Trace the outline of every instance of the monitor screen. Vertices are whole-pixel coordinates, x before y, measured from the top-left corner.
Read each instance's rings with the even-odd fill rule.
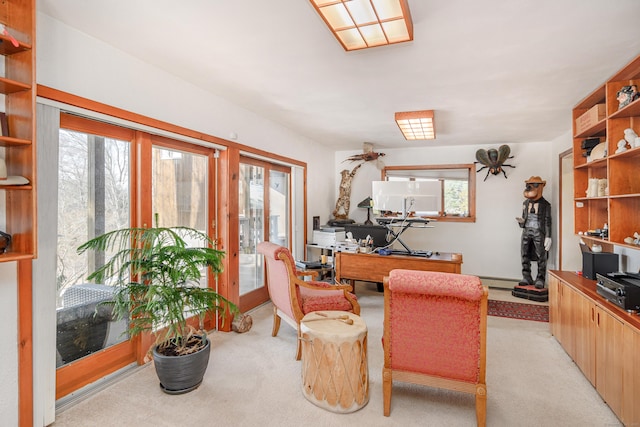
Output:
[[[379,225],[351,224],[345,224],[345,234],[351,232],[354,240],[358,241],[366,239],[369,235],[373,240],[373,244],[374,248],[385,247],[391,242],[387,240],[388,229],[386,227]]]
[[[437,214],[440,209],[440,183],[437,181],[372,181],[372,190],[373,208],[377,211],[388,211],[401,213],[404,217],[408,212],[413,212],[425,214]]]

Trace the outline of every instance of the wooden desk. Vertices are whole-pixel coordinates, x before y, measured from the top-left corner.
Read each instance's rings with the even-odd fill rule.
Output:
[[[446,253],[434,254],[430,257],[395,255],[364,254],[347,252],[337,252],[333,255],[337,282],[348,279],[353,287],[356,280],[383,283],[383,277],[388,275],[392,269],[404,269],[456,273],[461,274],[462,254],[458,253]]]

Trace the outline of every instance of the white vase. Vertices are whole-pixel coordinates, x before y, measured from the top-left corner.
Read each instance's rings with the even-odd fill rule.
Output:
[[[599,181],[597,178],[590,178],[588,182],[588,188],[586,192],[586,196],[589,197],[597,197],[598,193]]]

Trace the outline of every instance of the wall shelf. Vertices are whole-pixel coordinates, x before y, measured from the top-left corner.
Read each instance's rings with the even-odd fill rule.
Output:
[[[29,140],[4,136],[0,136],[0,147],[17,146],[23,146],[30,145],[31,141]]]
[[[20,82],[2,77],[0,77],[0,93],[7,94],[17,93],[18,92],[30,90],[32,86]]]
[[[623,239],[633,236],[635,232],[640,232],[640,179],[637,173],[640,168],[640,147],[634,147],[635,144],[627,144],[627,150],[616,154],[618,141],[624,138],[625,129],[632,129],[640,136],[640,98],[620,109],[616,94],[623,86],[636,85],[640,88],[640,55],[574,107],[573,112],[574,189],[574,215],[575,233],[586,239],[597,242],[640,250],[640,246],[626,244]],[[576,120],[593,106],[605,103],[606,117],[587,130],[576,134]],[[583,154],[582,144],[585,138],[599,138],[601,142],[606,142],[608,156],[589,162]],[[589,182],[594,179],[606,179],[607,191],[605,196],[585,197]],[[584,235],[587,231],[601,229],[608,224],[609,232],[609,239],[600,239]]]
[[[15,46],[10,38],[3,34],[0,34],[0,55],[7,56],[12,55],[16,53],[28,51],[32,49],[31,45],[18,41],[18,46]]]
[[[12,240],[6,254],[0,255],[0,262],[19,261],[36,257],[37,253],[36,202],[36,175],[35,118],[36,100],[35,89],[36,85],[35,72],[35,0],[2,0],[0,4],[0,21],[18,42],[16,47],[10,37],[0,33],[0,55],[4,56],[4,74],[0,79],[0,93],[5,95],[4,111],[7,119],[9,135],[0,136],[0,149],[6,163],[8,176],[24,176],[30,184],[24,185],[0,185],[0,195],[5,197],[4,211],[0,211],[0,223],[5,224],[1,231],[11,234]]]

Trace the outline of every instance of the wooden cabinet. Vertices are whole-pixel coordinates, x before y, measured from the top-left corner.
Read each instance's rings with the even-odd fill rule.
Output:
[[[8,252],[0,255],[0,262],[13,261],[36,257],[36,164],[35,141],[35,106],[36,90],[35,67],[35,0],[5,0],[0,3],[0,21],[10,35],[0,34],[0,53],[4,58],[4,76],[0,76],[0,93],[4,94],[6,115],[8,124],[8,135],[0,135],[0,156],[5,159],[8,175],[24,177],[29,181],[26,185],[3,185],[0,180],[0,197],[5,197],[5,210],[0,212],[0,224],[5,224],[1,229],[13,236]]]
[[[604,250],[611,251],[613,244],[640,249],[639,245],[624,243],[625,238],[633,236],[640,228],[640,217],[636,214],[640,209],[640,181],[637,177],[637,171],[640,167],[640,142],[632,142],[625,151],[617,153],[618,142],[624,138],[626,129],[631,129],[640,136],[640,98],[621,108],[617,96],[618,91],[625,86],[636,85],[640,91],[640,55],[622,69],[573,108],[573,126],[575,225],[575,233],[602,229],[606,223],[608,227],[608,237],[592,236],[586,238],[591,242],[604,243]],[[606,156],[594,155],[587,159],[584,147],[585,140],[593,138],[598,140],[606,146]],[[577,126],[583,116],[598,105],[605,105],[603,120],[590,120],[591,125],[584,129]],[[590,180],[601,180],[605,183],[601,191],[588,191]],[[594,148],[594,153],[602,150]]]
[[[623,390],[622,386],[623,374],[623,323],[599,307],[595,308],[596,317],[595,327],[596,333],[595,357],[596,363],[596,388],[601,396],[614,412],[620,417],[622,412],[622,400]]]
[[[595,281],[586,279],[571,272],[550,271],[549,275],[550,311],[550,324],[551,332],[593,385],[605,401],[625,425],[640,425],[640,408],[637,401],[640,391],[640,316],[628,313],[597,295]]]
[[[555,276],[550,273],[548,277],[549,301],[549,320],[551,333],[562,345],[563,341],[561,334],[562,330],[560,326],[560,311],[561,301],[560,301],[562,282]]]
[[[574,341],[574,353],[573,358],[576,363],[592,385],[596,385],[596,355],[594,350],[597,340],[597,336],[595,328],[596,311],[595,304],[576,290],[571,290],[573,295]]]
[[[640,331],[625,324],[623,332],[623,365],[627,373],[623,378],[623,389],[624,393],[622,406],[623,410],[622,420],[628,420],[627,425],[636,425],[640,424],[640,404],[637,403],[640,396],[640,365],[637,360],[640,354]]]
[[[577,365],[592,384],[596,385],[595,368],[595,355],[594,351],[595,339],[595,306],[589,299],[551,274],[549,280],[550,306],[550,320],[551,332],[562,345],[566,352],[570,355]]]

